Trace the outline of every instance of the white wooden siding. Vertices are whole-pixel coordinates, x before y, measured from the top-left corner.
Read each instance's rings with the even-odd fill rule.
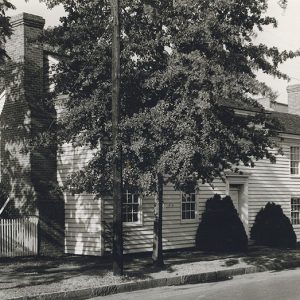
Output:
[[[65,193],[65,252],[71,254],[101,255],[103,250],[102,247],[102,240],[101,235],[102,231],[101,222],[101,201],[92,195],[87,194],[73,195]]]
[[[213,196],[216,192],[225,195],[225,183],[219,181],[215,183],[214,189],[207,185],[203,186],[200,192],[196,197],[198,208],[197,217],[194,222],[182,222],[181,217],[181,192],[175,191],[171,184],[164,187],[164,192],[163,197],[164,201],[163,216],[163,247],[165,250],[170,249],[194,247],[195,243],[195,236],[199,223],[199,219],[204,209],[206,198]],[[142,199],[143,223],[139,225],[137,224],[124,224],[123,228],[124,236],[124,253],[144,252],[152,250],[153,238],[153,225],[154,199],[151,197],[146,197]],[[103,218],[107,228],[109,223],[111,226],[113,208],[111,199],[108,198],[104,200],[103,212],[104,212]],[[111,251],[111,245],[109,239],[105,242],[105,251]],[[105,235],[109,236],[109,232]]]
[[[297,177],[290,175],[290,145],[300,145],[300,140],[287,140],[286,138],[282,144],[282,149],[285,155],[277,155],[277,159],[276,164],[272,164],[267,160],[262,160],[257,162],[255,168],[251,170],[251,175],[249,178],[248,196],[249,214],[249,228],[251,228],[255,219],[257,212],[268,202],[274,202],[281,205],[285,214],[290,218],[291,210],[291,196],[300,196],[300,176]],[[298,241],[300,238],[300,226],[294,226]]]
[[[106,198],[102,201],[94,196],[86,194],[72,196],[65,194],[65,216],[66,220],[65,239],[65,249],[67,253],[94,255],[102,255],[104,242],[106,251],[111,251],[111,228],[113,208],[111,198]],[[291,204],[290,206],[291,196],[300,196],[300,177],[290,176],[290,146],[300,144],[297,140],[285,140],[283,146],[284,155],[278,155],[276,164],[272,164],[267,160],[257,161],[255,168],[240,167],[241,170],[245,171],[249,174],[248,183],[248,210],[249,232],[259,210],[268,202],[274,202],[281,205],[286,215],[290,218]],[[205,207],[205,203],[207,199],[217,193],[226,196],[226,183],[219,180],[214,180],[213,187],[206,184],[201,186],[196,198],[198,209],[195,222],[181,222],[181,193],[174,190],[171,184],[164,187],[163,235],[163,249],[169,249],[193,247],[195,243],[195,236],[199,222]],[[154,198],[145,196],[142,200],[142,224],[124,224],[124,253],[151,251],[153,240],[153,220]],[[63,154],[59,156],[58,178],[62,184],[70,172],[83,166],[91,157],[92,153],[83,147],[75,149],[70,145],[65,145]],[[300,226],[294,226],[299,241],[300,238]]]
[[[64,193],[65,205],[65,253],[71,254],[90,255],[103,255],[101,213],[101,200],[94,195],[84,193],[72,195],[71,193]],[[71,144],[64,144],[61,149],[58,156],[58,183],[63,186],[67,178],[72,172],[80,170],[92,157],[93,153],[88,147],[78,147],[74,148]]]
[[[124,253],[137,252],[150,251],[152,247],[153,227],[153,208],[154,202],[151,197],[143,197],[141,202],[142,208],[142,224],[130,224],[126,223],[123,225],[124,243]],[[104,227],[106,230],[106,232],[104,240],[105,244],[105,250],[110,252],[111,248],[111,227],[113,215],[113,207],[111,198],[104,198],[103,213]]]

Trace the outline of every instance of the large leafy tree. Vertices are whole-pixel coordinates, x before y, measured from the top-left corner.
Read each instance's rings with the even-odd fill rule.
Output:
[[[277,69],[280,63],[298,54],[259,44],[255,44],[253,40],[256,32],[262,31],[264,26],[277,26],[276,20],[265,15],[267,4],[266,0],[235,1],[231,0],[176,0],[122,0],[121,6],[121,109],[120,139],[123,149],[123,172],[124,184],[146,192],[157,194],[155,228],[155,261],[162,264],[161,229],[162,175],[168,175],[165,180],[171,181],[176,187],[187,191],[198,182],[212,182],[215,177],[224,177],[225,169],[235,171],[239,164],[254,166],[255,160],[266,157],[274,161],[274,157],[268,150],[274,146],[277,124],[254,99],[258,94],[271,95],[270,89],[256,79],[256,71],[261,70],[266,73],[281,78],[288,78]],[[89,164],[81,171],[70,178],[70,183],[77,188],[102,195],[111,191],[111,162],[113,155],[110,144],[111,136],[111,26],[110,3],[106,0],[91,1],[59,0],[46,0],[49,5],[63,4],[66,12],[61,25],[48,32],[49,43],[64,57],[57,67],[56,92],[70,95],[65,102],[65,114],[58,125],[59,142],[71,141],[77,144],[87,144],[96,151]],[[254,113],[247,115],[234,113],[233,107],[253,109]]]
[[[14,7],[10,2],[6,0],[2,0],[0,3],[0,64],[2,64],[4,59],[6,56],[5,50],[4,47],[6,39],[11,35],[11,27],[9,22],[9,18],[6,14],[7,10],[10,9],[14,9]]]

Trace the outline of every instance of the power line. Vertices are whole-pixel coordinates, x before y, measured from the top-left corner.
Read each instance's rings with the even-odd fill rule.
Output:
[[[289,76],[290,78],[295,80],[300,81],[300,79],[298,78]]]

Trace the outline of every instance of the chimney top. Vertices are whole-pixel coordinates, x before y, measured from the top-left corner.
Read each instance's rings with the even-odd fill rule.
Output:
[[[300,84],[295,84],[287,87],[288,97],[288,113],[300,115]]]
[[[22,13],[11,17],[10,21],[13,28],[21,25],[25,25],[36,28],[43,29],[45,23],[45,19],[39,16],[26,13]]]

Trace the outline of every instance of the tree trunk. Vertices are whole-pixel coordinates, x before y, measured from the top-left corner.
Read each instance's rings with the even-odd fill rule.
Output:
[[[112,247],[113,263],[113,275],[123,275],[123,246],[122,223],[122,149],[118,139],[118,129],[120,117],[120,35],[119,12],[119,0],[111,0],[111,9],[113,21],[112,48],[112,138],[114,155],[113,164],[113,205],[114,208],[113,213],[113,243]]]
[[[164,265],[163,256],[162,235],[162,223],[163,201],[163,177],[161,174],[157,174],[156,191],[155,203],[154,212],[154,221],[153,242],[153,255],[152,253],[153,264],[159,267],[163,267]]]

